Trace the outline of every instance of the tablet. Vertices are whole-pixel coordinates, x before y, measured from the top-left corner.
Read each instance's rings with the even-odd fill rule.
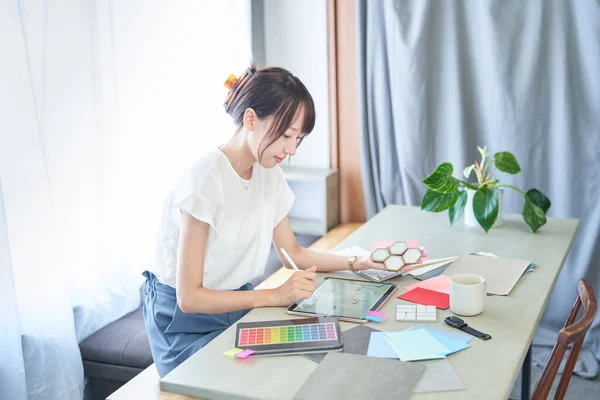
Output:
[[[262,356],[312,353],[317,352],[340,351],[344,348],[339,324],[336,318],[316,318],[266,321],[243,323],[237,323],[234,339],[234,347],[242,349],[251,349],[255,351],[254,355]]]
[[[311,297],[295,303],[288,308],[287,313],[295,315],[310,316],[336,317],[341,320],[350,322],[365,323],[369,321],[363,318],[368,311],[378,311],[390,297],[391,298],[398,288],[396,284],[392,283],[374,282],[327,277],[321,281]]]

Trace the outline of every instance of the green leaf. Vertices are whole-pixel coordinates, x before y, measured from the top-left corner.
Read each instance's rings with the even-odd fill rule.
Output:
[[[536,189],[531,189],[524,195],[525,201],[522,213],[522,216],[524,220],[529,226],[534,233],[542,226],[547,223],[546,214],[551,205],[550,200],[542,193]]]
[[[467,191],[465,190],[459,192],[457,201],[454,204],[449,210],[449,216],[451,225],[458,220],[458,219],[462,214],[467,201]]]
[[[484,146],[483,150],[481,147],[477,146],[479,152],[480,152],[482,158],[480,164],[482,168],[483,168],[486,159],[488,155],[487,148],[487,146]]]
[[[430,189],[426,191],[426,192],[422,200],[421,209],[428,211],[435,212],[440,212],[448,209],[454,205],[458,198],[458,191],[450,193],[442,193],[434,191]]]
[[[511,174],[516,174],[521,171],[520,166],[517,161],[515,157],[512,153],[508,152],[500,152],[494,154],[494,159],[497,170]]]
[[[528,191],[525,195],[531,202],[543,210],[546,215],[551,206],[551,202],[550,199],[537,189],[533,188]]]
[[[434,172],[427,177],[423,182],[428,188],[432,190],[437,192],[446,194],[451,193],[457,191],[458,187],[458,181],[452,177],[453,169],[452,163],[446,162],[439,165]]]
[[[467,167],[463,170],[463,175],[468,179],[472,171],[474,170],[475,166],[473,163],[472,165],[471,165]]]
[[[473,198],[473,209],[476,219],[487,233],[496,221],[498,214],[498,191],[496,187],[485,187],[485,186],[478,189]]]

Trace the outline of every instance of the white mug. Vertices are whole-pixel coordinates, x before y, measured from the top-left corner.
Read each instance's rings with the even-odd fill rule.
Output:
[[[474,316],[480,314],[483,310],[487,287],[485,279],[479,275],[469,274],[458,274],[451,277],[450,282],[450,308],[453,313],[463,316]]]

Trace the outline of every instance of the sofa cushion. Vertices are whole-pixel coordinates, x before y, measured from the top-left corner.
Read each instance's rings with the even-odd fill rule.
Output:
[[[150,347],[143,319],[142,306],[138,309],[101,329],[81,342],[80,349],[84,364],[85,374],[91,377],[118,378],[108,371],[102,370],[103,366],[114,366],[123,368],[114,368],[118,376],[123,376],[122,371],[141,371],[153,363]]]

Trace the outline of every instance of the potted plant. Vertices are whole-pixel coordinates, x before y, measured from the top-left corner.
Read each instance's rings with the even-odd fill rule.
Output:
[[[451,225],[458,220],[467,205],[467,199],[472,198],[472,206],[468,205],[476,220],[486,232],[497,222],[502,196],[502,188],[508,188],[518,191],[524,198],[524,204],[522,214],[524,220],[534,233],[547,222],[546,215],[551,205],[550,199],[541,192],[534,188],[525,192],[513,186],[505,184],[499,184],[499,180],[492,175],[492,164],[497,170],[511,174],[518,174],[521,170],[519,164],[513,154],[509,152],[497,152],[490,160],[486,147],[482,148],[478,147],[481,157],[481,162],[476,162],[464,169],[463,173],[467,180],[473,172],[477,179],[477,183],[471,183],[457,179],[452,176],[454,169],[452,164],[448,162],[441,163],[423,182],[428,188],[422,200],[421,208],[426,211],[437,212],[448,210]]]

